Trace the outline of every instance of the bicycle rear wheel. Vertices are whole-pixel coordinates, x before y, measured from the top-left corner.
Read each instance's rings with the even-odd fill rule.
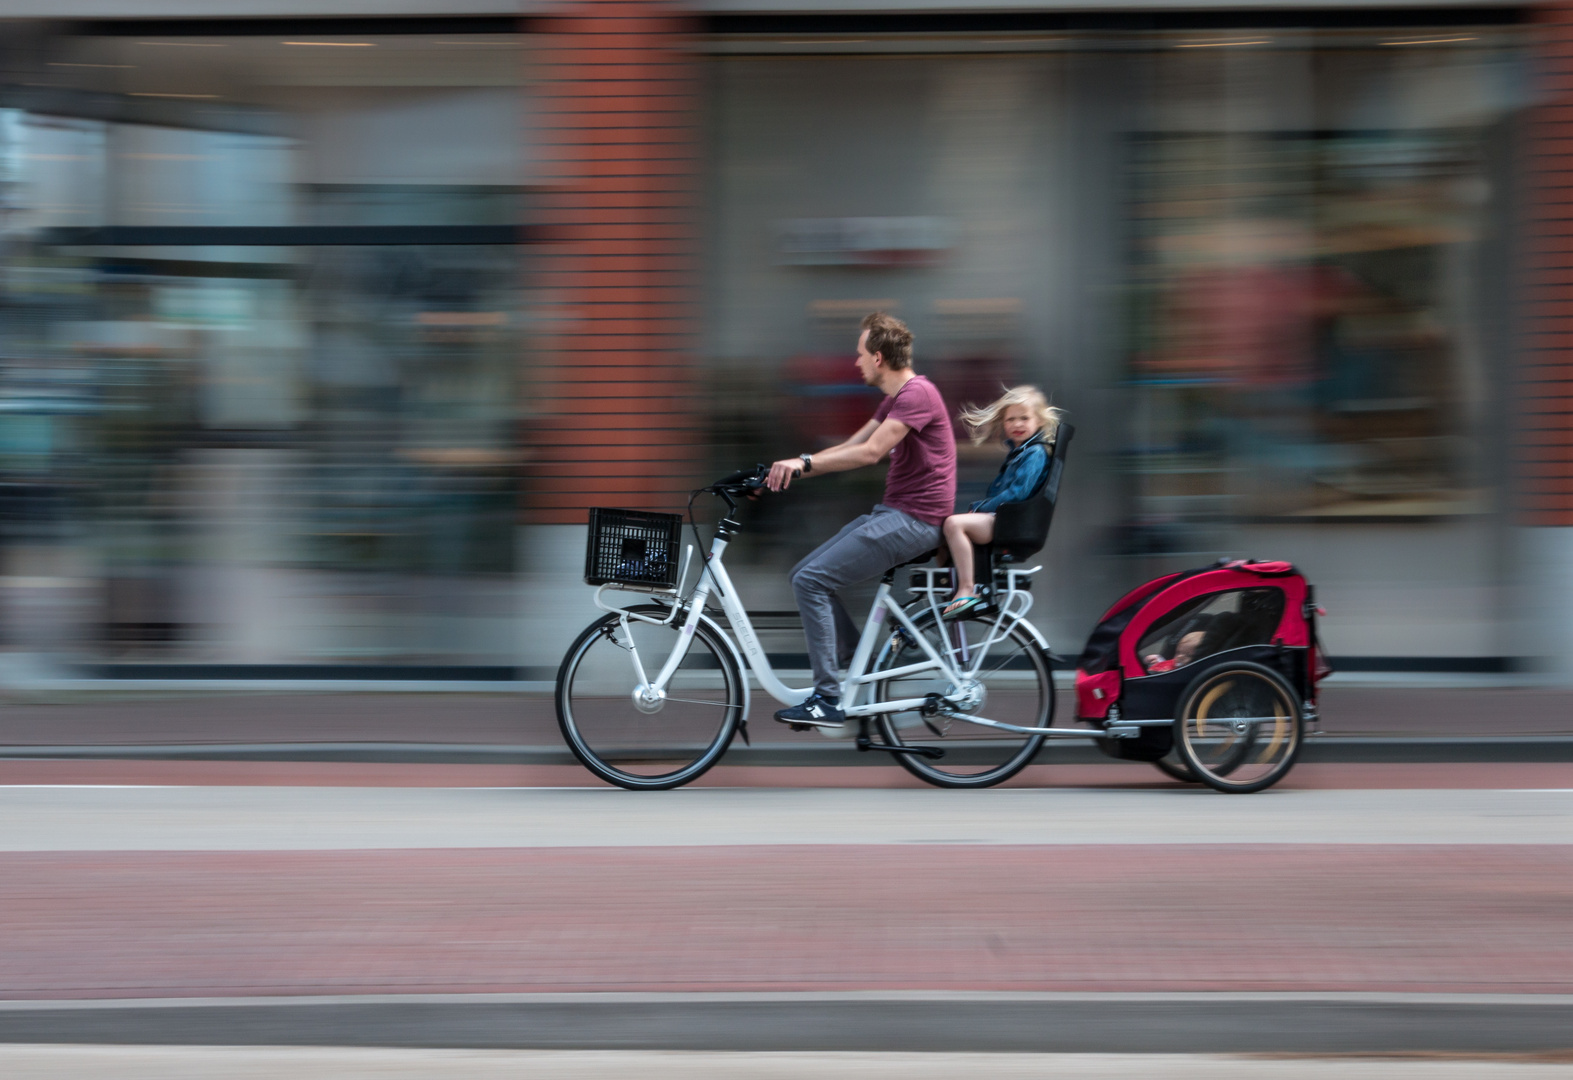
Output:
[[[714,630],[701,623],[690,640],[660,702],[648,706],[635,701],[639,683],[630,646],[634,646],[647,675],[653,680],[681,640],[681,625],[655,624],[630,618],[625,629],[619,616],[611,613],[591,624],[570,646],[557,676],[556,705],[560,729],[572,753],[594,774],[611,783],[635,790],[666,789],[686,784],[708,770],[726,751],[742,719],[744,696],[742,676],[727,645]],[[668,609],[657,605],[642,605],[628,610],[665,619]]]
[[[1030,763],[1044,742],[1044,735],[1015,733],[937,716],[925,718],[918,710],[879,715],[879,728],[885,741],[893,745],[923,745],[944,749],[945,757],[936,761],[909,754],[894,755],[903,767],[926,782],[945,787],[988,787],[1008,779]],[[1049,727],[1055,708],[1055,692],[1048,658],[1030,633],[1019,624],[992,646],[979,672],[971,711],[986,718],[1026,727]],[[874,683],[875,701],[921,698],[931,693],[955,699],[960,688],[953,687],[935,670]],[[872,671],[891,670],[923,661],[925,653],[900,630],[890,638],[876,659]],[[942,624],[958,648],[964,634],[970,657],[994,630],[994,618],[958,620]],[[924,632],[933,636],[937,631],[930,625]]]

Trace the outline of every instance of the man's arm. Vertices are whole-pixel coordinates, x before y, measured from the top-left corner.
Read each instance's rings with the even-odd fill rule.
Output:
[[[812,454],[813,475],[846,471],[874,464],[884,459],[911,429],[899,420],[887,419],[881,423],[871,420],[850,439],[841,444]],[[790,458],[773,462],[767,484],[771,491],[782,491],[787,489],[797,473],[801,473],[804,464],[800,458]]]

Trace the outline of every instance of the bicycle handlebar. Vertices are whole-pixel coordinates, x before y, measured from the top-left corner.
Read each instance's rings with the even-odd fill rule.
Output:
[[[732,510],[736,509],[735,496],[755,497],[768,489],[766,483],[771,467],[765,464],[758,464],[751,469],[739,470],[699,490],[719,497],[725,501]],[[794,470],[794,479],[802,476],[801,470]]]
[[[760,464],[750,469],[739,470],[713,483],[705,488],[708,493],[719,494],[726,491],[736,494],[745,494],[763,487],[769,471],[769,466]]]

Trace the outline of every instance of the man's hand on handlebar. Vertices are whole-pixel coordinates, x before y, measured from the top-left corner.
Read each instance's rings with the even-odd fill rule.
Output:
[[[792,481],[802,475],[803,463],[801,458],[794,457],[773,462],[766,480],[766,486],[773,492],[785,491],[790,485]]]

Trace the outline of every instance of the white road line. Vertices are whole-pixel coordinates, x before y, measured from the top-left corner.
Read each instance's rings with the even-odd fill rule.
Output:
[[[20,1045],[0,1046],[0,1071],[10,1080],[64,1080],[87,1076],[100,1080],[258,1080],[431,1080],[444,1076],[472,1080],[624,1080],[906,1080],[1044,1080],[1127,1080],[1131,1077],[1178,1080],[1568,1080],[1573,1066],[1522,1059],[1460,1056],[1442,1060],[1351,1058],[1346,1056],[1277,1058],[1257,1055],[790,1052],[456,1050],[323,1047],[177,1047]]]

